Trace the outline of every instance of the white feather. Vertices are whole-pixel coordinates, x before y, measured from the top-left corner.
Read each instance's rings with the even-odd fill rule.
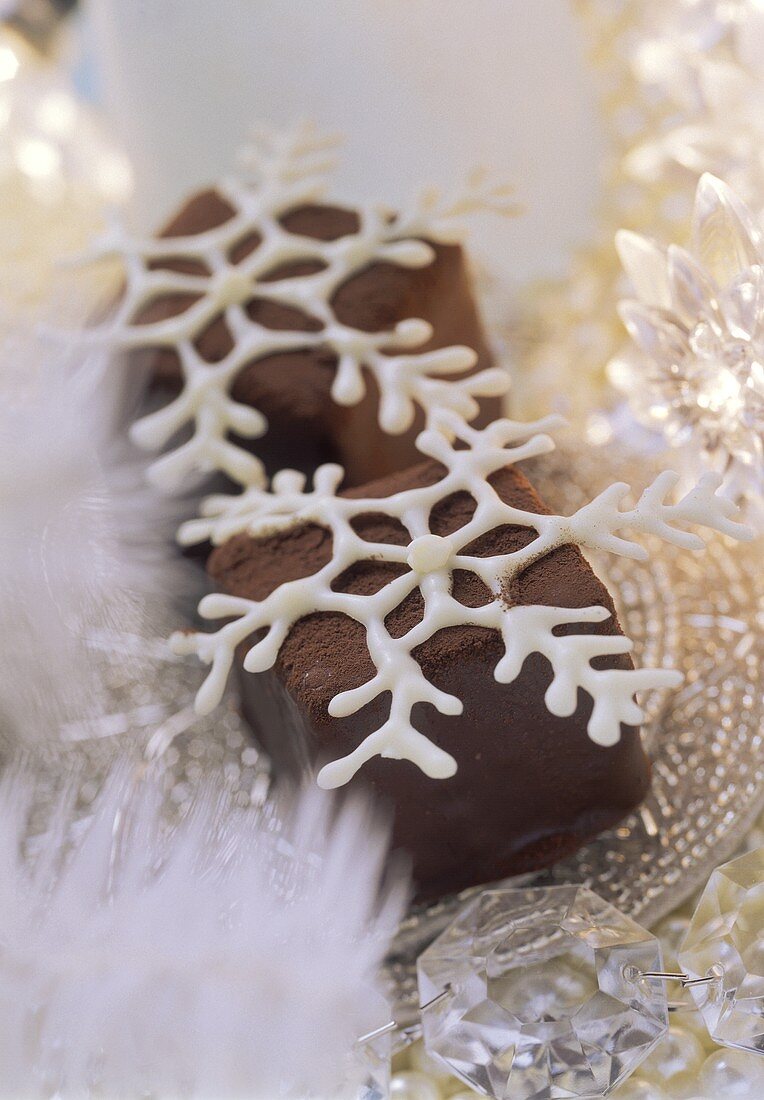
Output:
[[[145,486],[143,469],[123,443],[122,417],[125,398],[103,358],[75,361],[27,337],[17,337],[0,349],[0,693],[0,735],[18,743],[51,739],[62,725],[98,712],[99,669],[90,644],[94,636],[122,632],[148,634],[183,587],[171,539],[177,516]]]
[[[386,839],[361,803],[348,802],[331,818],[332,804],[315,789],[302,795],[283,829],[268,812],[233,808],[219,789],[203,787],[186,821],[168,831],[162,824],[160,781],[121,769],[106,782],[92,818],[68,852],[62,840],[72,801],[64,795],[53,827],[31,861],[20,856],[31,790],[29,775],[20,769],[0,782],[0,1064],[0,1097],[254,1098],[338,1096],[355,1037],[385,1021],[387,1011],[375,988],[375,977],[401,912],[402,889],[378,893]]]

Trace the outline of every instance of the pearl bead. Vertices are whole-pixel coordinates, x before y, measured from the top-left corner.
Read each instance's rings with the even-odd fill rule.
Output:
[[[698,890],[688,899],[672,915],[684,917],[691,921],[694,915],[703,892]]]
[[[690,923],[688,918],[678,915],[672,915],[659,923],[654,930],[661,942],[663,953],[663,959],[664,969],[673,970],[677,968],[677,953],[680,945],[686,934]]]
[[[666,1093],[653,1083],[636,1077],[632,1077],[613,1093],[613,1100],[668,1100]]]
[[[435,1080],[441,1088],[443,1083],[448,1082],[458,1087],[459,1083],[444,1065],[432,1057],[427,1051],[423,1043],[419,1042],[411,1046],[409,1058],[411,1068]]]
[[[758,975],[764,973],[764,936],[759,935],[759,937],[743,949],[742,956],[746,970],[750,973]]]
[[[545,963],[518,969],[503,980],[503,988],[523,1003],[528,1020],[554,1019],[565,1008],[574,1010],[589,999],[597,990],[596,981],[593,975],[577,968],[564,960],[554,959],[554,965]]]
[[[406,1047],[393,1053],[391,1067],[394,1074],[412,1068],[410,1058],[411,1047]]]
[[[417,1071],[405,1071],[394,1075],[391,1079],[389,1094],[391,1100],[442,1100],[442,1094],[435,1081],[424,1074]]]
[[[760,1055],[732,1049],[718,1049],[703,1062],[700,1077],[701,1095],[722,1096],[726,1100],[730,1098],[742,1098],[746,1100],[764,1094],[764,1060]]]
[[[690,1097],[694,1095],[699,1072],[706,1055],[701,1044],[693,1034],[678,1027],[672,1028],[669,1033],[659,1044],[638,1070],[640,1077],[657,1085],[673,1098]]]
[[[711,1037],[700,1013],[693,1008],[689,1008],[685,1011],[681,1010],[672,1016],[672,1027],[677,1027],[694,1035],[704,1048],[706,1053],[711,1053],[719,1048]]]

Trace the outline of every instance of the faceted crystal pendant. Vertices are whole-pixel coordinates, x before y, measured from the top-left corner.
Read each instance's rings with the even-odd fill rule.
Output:
[[[344,1087],[336,1100],[387,1100],[389,1093],[393,1039],[387,1027],[390,1016],[390,1008],[385,998],[375,991],[369,991],[362,1016],[357,1025],[361,1029],[356,1042],[350,1051],[346,1062]]]
[[[418,959],[420,1005],[426,1005],[445,990],[449,991],[421,1012],[426,1049],[469,1085],[496,1100],[553,1100],[607,1095],[641,1062],[668,1030],[666,991],[660,980],[643,978],[642,973],[661,970],[661,951],[657,939],[585,887],[563,887],[490,889],[470,903]]]
[[[712,1038],[721,1044],[764,1053],[764,848],[759,848],[724,865],[713,872],[698,904],[679,954],[680,968],[693,979],[709,977],[715,979],[708,985],[690,986],[692,995]]]
[[[354,1100],[386,1100],[389,1094],[391,1055],[390,1035],[356,1047],[354,1052],[355,1088],[353,1095]]]

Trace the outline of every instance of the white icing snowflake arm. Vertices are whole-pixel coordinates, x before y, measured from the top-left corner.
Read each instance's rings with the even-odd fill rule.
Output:
[[[571,609],[533,605],[514,607],[497,618],[496,626],[501,631],[506,653],[497,666],[495,675],[498,682],[509,683],[517,678],[527,657],[534,653],[541,653],[550,661],[554,677],[545,697],[548,710],[557,717],[570,717],[578,707],[578,690],[582,690],[593,699],[593,710],[587,726],[589,736],[597,745],[610,746],[619,742],[621,725],[638,726],[644,719],[644,713],[633,697],[637,691],[676,687],[684,680],[681,672],[669,669],[595,669],[590,662],[596,657],[629,653],[634,648],[631,640],[621,635],[583,634],[554,635],[554,628],[564,625],[602,622],[610,618],[610,612],[602,606]]]
[[[415,587],[416,581],[411,574],[405,574],[390,583],[373,596],[362,596],[332,591],[331,583],[353,559],[351,547],[361,540],[348,528],[346,539],[348,543],[340,557],[341,568],[335,559],[314,575],[289,582],[278,587],[262,602],[214,593],[204,597],[199,606],[199,613],[205,620],[233,619],[213,634],[181,632],[173,635],[171,642],[173,650],[180,655],[196,654],[203,663],[211,665],[211,669],[197,695],[196,704],[198,713],[207,714],[219,703],[231,668],[237,647],[258,631],[265,629],[267,633],[248,650],[244,660],[245,671],[262,672],[272,667],[293,624],[308,614],[324,611],[345,614],[363,623],[385,618]],[[389,560],[400,560],[402,548],[374,546]]]
[[[191,437],[152,463],[148,469],[149,481],[163,491],[172,492],[185,483],[190,475],[220,470],[239,483],[265,484],[264,466],[255,455],[230,441],[228,434],[230,430],[245,438],[257,438],[266,431],[266,420],[257,410],[233,400],[220,380],[233,377],[240,368],[239,358],[233,353],[215,367],[205,363],[190,345],[184,344],[177,347],[186,381],[184,389],[164,407],[137,420],[130,428],[130,438],[138,446],[147,450],[159,450],[188,424],[192,426]]]
[[[396,230],[408,236],[423,236],[444,244],[456,244],[463,240],[465,233],[464,219],[476,213],[490,213],[505,216],[516,216],[521,209],[514,199],[514,187],[504,179],[494,177],[486,168],[479,167],[472,170],[467,176],[459,191],[449,199],[445,199],[438,187],[429,187],[420,191],[410,206],[395,221]]]
[[[532,422],[521,422],[503,418],[494,421],[482,429],[472,427],[451,410],[435,409],[432,414],[430,426],[418,436],[416,443],[419,452],[440,462],[448,469],[452,478],[469,484],[470,491],[481,486],[484,479],[499,470],[524,460],[551,452],[556,446],[549,433],[562,426],[565,420],[555,414]],[[467,445],[462,448],[454,447],[455,440]]]
[[[334,789],[347,783],[364,764],[378,755],[386,759],[409,760],[421,769],[429,778],[444,779],[453,776],[457,769],[457,763],[451,755],[440,748],[411,724],[411,710],[418,702],[431,702],[441,713],[457,715],[463,711],[462,703],[457,698],[438,691],[423,677],[415,661],[410,657],[410,677],[392,694],[390,715],[383,725],[368,737],[351,753],[322,767],[317,778],[318,784],[325,789]],[[333,708],[340,697],[335,697],[329,709],[332,716],[338,717],[355,712],[358,708],[342,712]],[[397,673],[407,671],[403,665]]]
[[[210,668],[195,697],[195,710],[198,715],[207,715],[221,702],[230,673],[237,645],[257,627],[251,624],[257,619],[251,601],[242,598],[211,594],[199,604],[199,613],[204,618],[218,619],[230,616],[236,619],[212,634],[200,632],[180,631],[171,636],[170,645],[173,652],[182,656],[193,655]]]
[[[336,464],[324,464],[314,473],[312,490],[306,490],[307,477],[301,472],[285,469],[274,475],[269,491],[263,485],[254,485],[238,496],[223,494],[210,495],[202,502],[200,518],[185,522],[178,531],[178,542],[186,547],[209,539],[214,545],[221,545],[236,534],[245,533],[255,537],[281,530],[317,513],[320,517],[323,503],[336,496],[344,476],[344,469]]]
[[[376,380],[380,396],[378,417],[381,428],[389,434],[401,434],[412,426],[417,406],[427,411],[438,407],[438,400],[447,408],[471,411],[473,417],[477,411],[477,403],[469,397],[468,388],[458,383],[433,379],[431,375],[447,375],[467,371],[475,365],[477,357],[473,350],[463,346],[455,346],[416,355],[386,356],[374,351],[359,359],[349,353],[340,357],[340,367],[331,393],[337,404],[347,405],[356,404],[366,391],[362,368],[367,368]]]
[[[482,479],[511,464],[548,453],[555,445],[547,432],[561,425],[561,418],[552,416],[527,424],[502,419],[481,430],[471,428],[451,409],[438,409],[432,414],[433,425],[417,436],[417,450],[425,457],[432,457],[452,470],[445,480],[434,485],[397,494],[395,498],[367,499],[336,497],[345,472],[337,464],[325,464],[316,470],[313,490],[306,490],[306,476],[290,469],[275,474],[270,492],[260,483],[237,495],[214,494],[202,501],[200,517],[182,524],[177,538],[184,547],[207,540],[218,546],[240,532],[256,537],[306,521],[330,527],[333,514],[349,517],[384,509],[407,525],[413,512],[432,508],[442,496],[466,487],[478,496],[488,494],[493,510],[485,508],[458,534],[465,545],[497,524],[497,514],[504,523],[516,521],[532,527],[536,514],[510,508]],[[481,384],[481,373],[464,380],[467,397]],[[451,441],[457,437],[473,446],[456,451]]]
[[[733,519],[741,511],[732,501],[717,492],[721,480],[714,474],[706,475],[676,504],[665,504],[665,498],[678,481],[678,475],[665,470],[644,490],[633,510],[621,511],[619,505],[631,490],[626,483],[614,483],[570,517],[522,512],[504,503],[490,487],[484,489],[485,507],[479,506],[470,524],[459,533],[462,545],[500,523],[524,526],[536,530],[536,538],[523,548],[508,554],[484,558],[462,554],[455,557],[455,567],[473,572],[493,591],[499,595],[506,580],[556,548],[566,544],[601,550],[638,560],[647,560],[648,552],[642,545],[619,534],[625,530],[654,535],[685,549],[700,550],[706,545],[700,536],[676,526],[689,524],[717,531],[740,541],[750,541],[755,534],[752,528]]]
[[[716,530],[732,538],[747,541],[754,537],[754,531],[746,525],[735,521],[732,517],[740,514],[736,505],[717,491],[721,484],[721,478],[714,474],[707,474],[676,504],[666,504],[666,497],[679,481],[679,475],[665,470],[644,490],[633,510],[621,511],[619,505],[630,490],[627,484],[615,483],[573,515],[568,522],[570,541],[592,549],[599,549],[644,561],[648,555],[644,547],[617,534],[626,529],[655,536],[686,549],[703,549],[704,543],[701,536],[681,529],[688,524]]]
[[[237,154],[237,165],[240,177],[251,186],[261,189],[272,187],[281,189],[307,180],[311,186],[313,200],[322,197],[326,189],[326,179],[336,167],[335,149],[343,143],[340,135],[320,132],[311,121],[305,120],[286,130],[279,130],[262,123],[253,126],[247,140]]]

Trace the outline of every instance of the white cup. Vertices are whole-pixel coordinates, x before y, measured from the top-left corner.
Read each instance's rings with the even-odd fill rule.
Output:
[[[563,271],[570,248],[592,236],[602,141],[595,109],[594,81],[585,64],[583,34],[565,0],[88,0],[86,11],[91,24],[104,99],[135,166],[138,184],[136,215],[144,229],[157,224],[184,193],[230,169],[236,149],[253,119],[282,124],[309,117],[327,130],[345,133],[347,140],[337,180],[337,197],[348,200],[377,199],[394,205],[421,183],[450,185],[478,163],[503,172],[515,183],[525,214],[505,226],[485,223],[475,230],[476,247],[510,286]]]

